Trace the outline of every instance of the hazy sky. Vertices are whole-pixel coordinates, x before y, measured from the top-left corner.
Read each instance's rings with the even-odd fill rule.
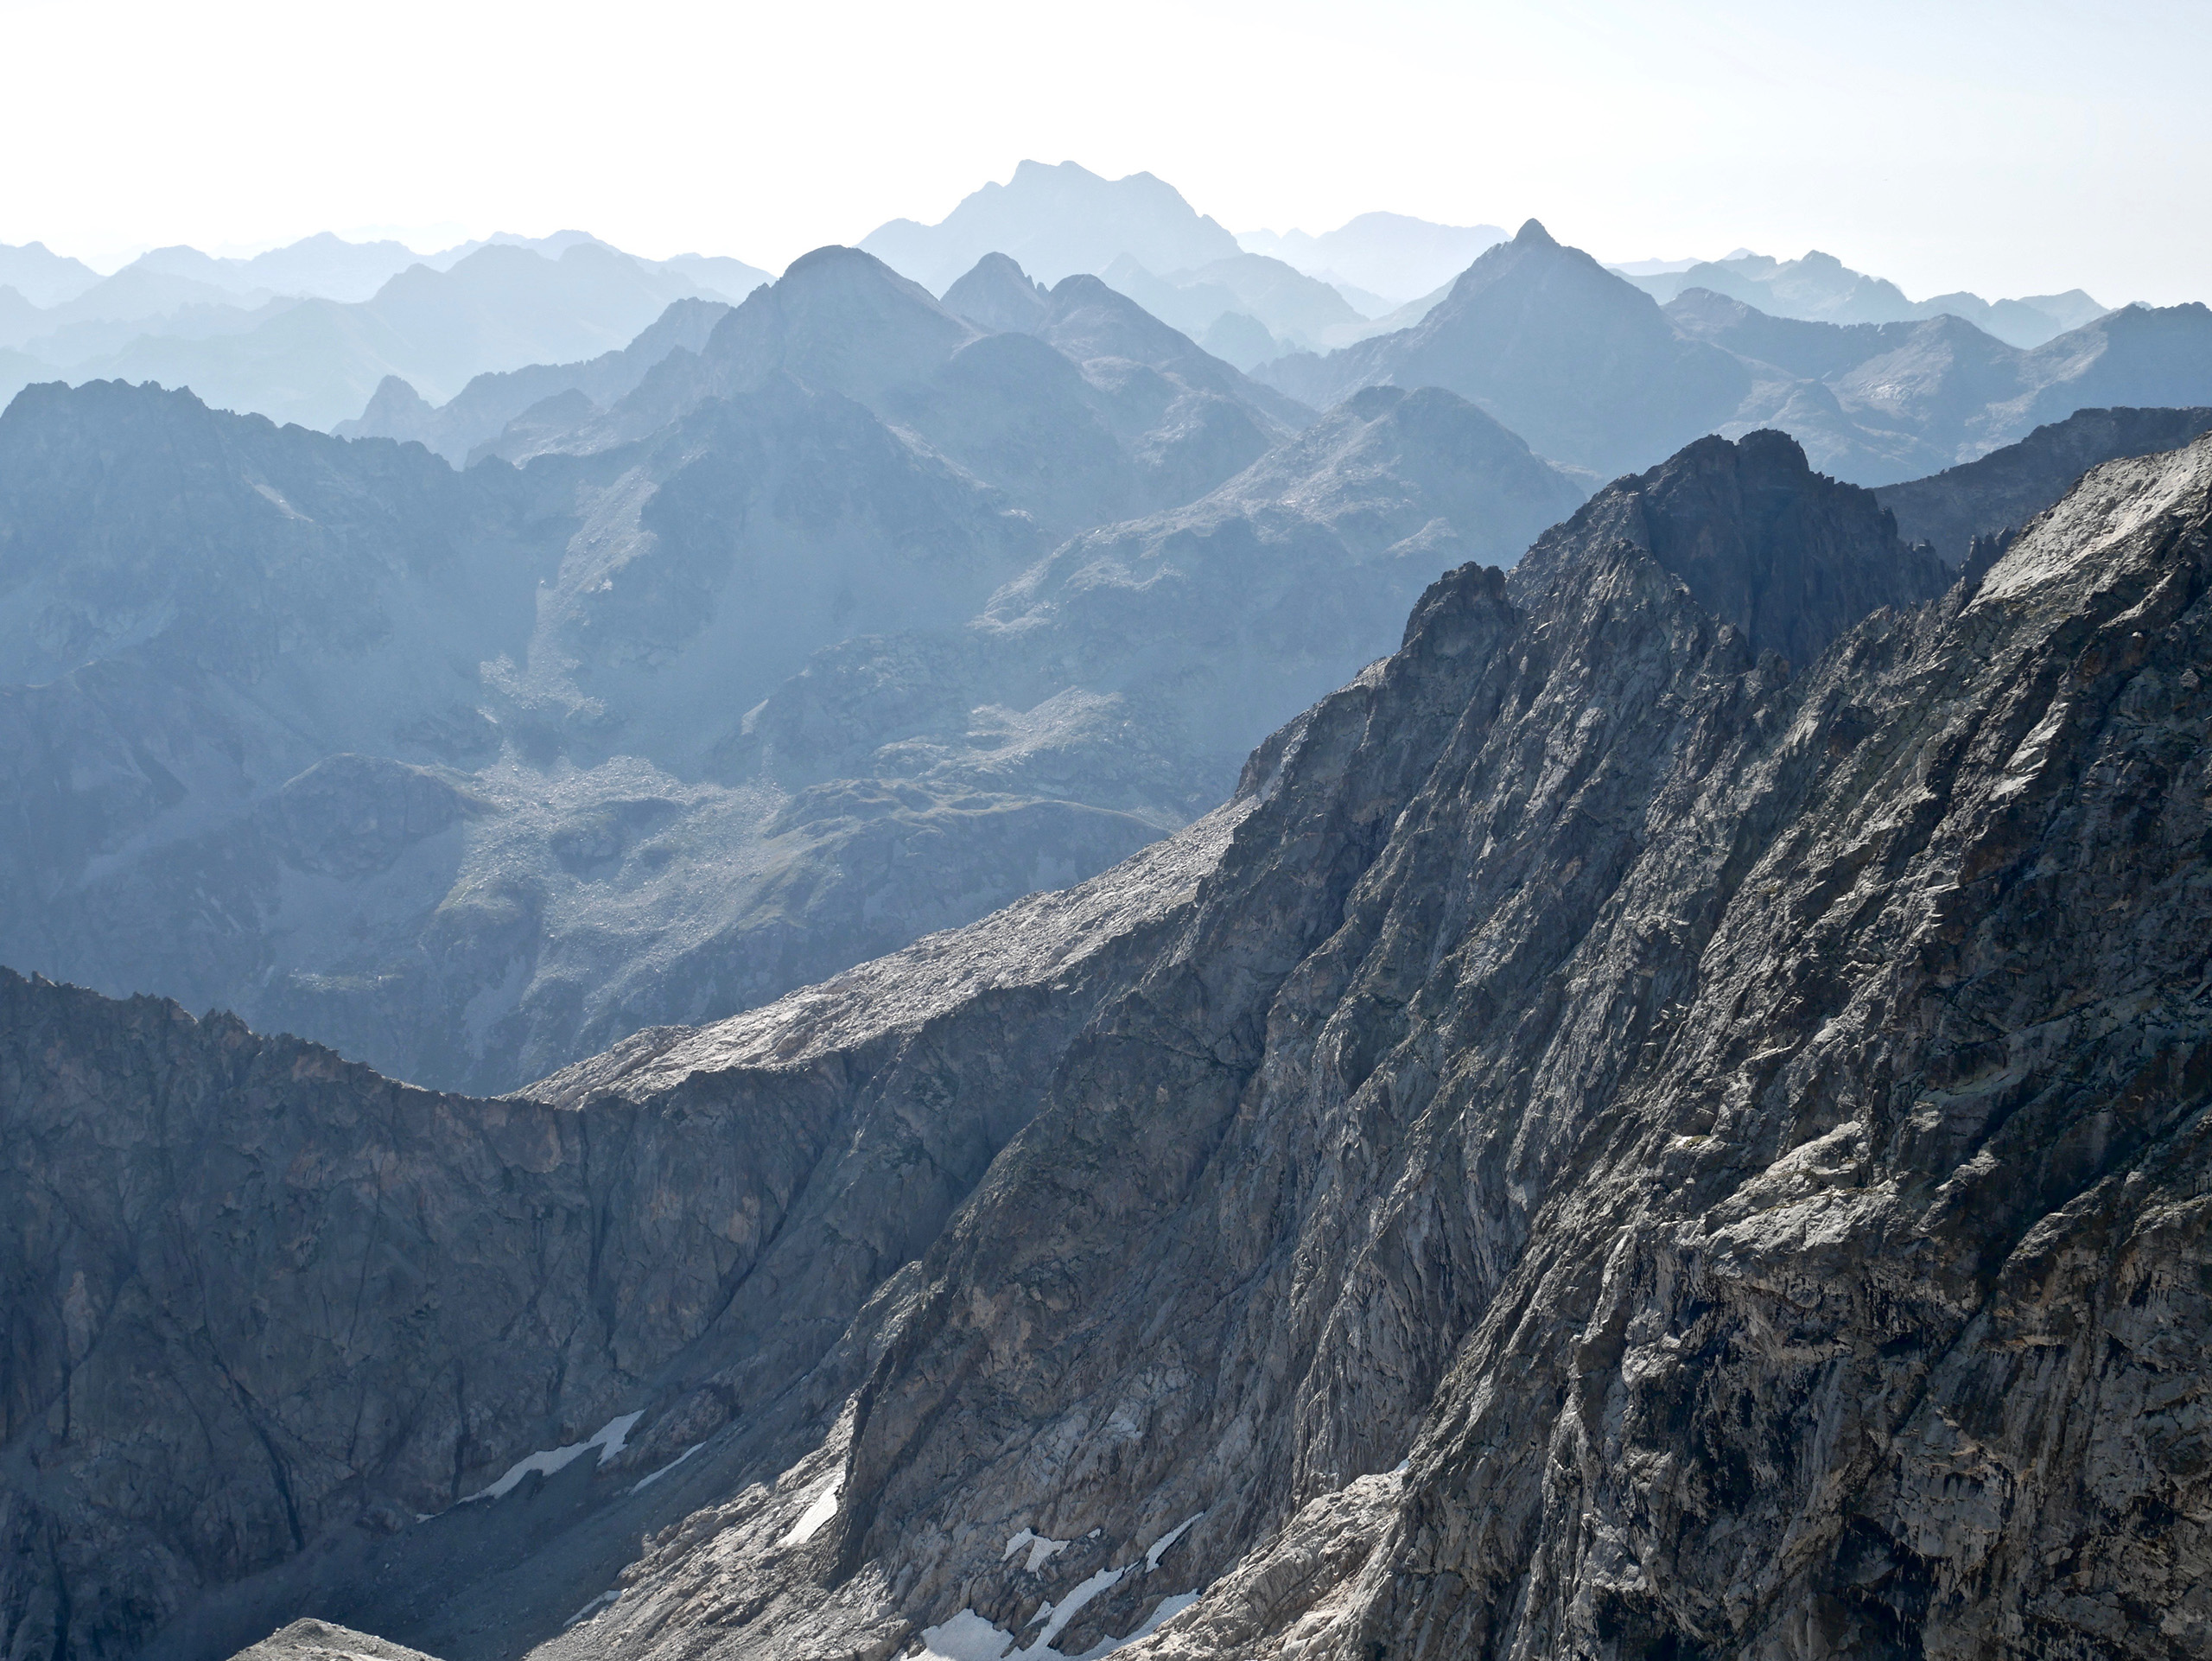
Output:
[[[507,3],[0,0],[0,242],[38,239],[108,268],[142,247],[175,241],[245,251],[324,228],[395,234],[423,249],[487,232],[582,226],[639,253],[724,252],[775,267],[812,245],[855,239],[895,214],[931,220],[1023,157],[1159,175],[1229,226],[1325,229],[1370,207],[1511,227],[1529,215],[1605,258],[1825,249],[1921,295],[1965,287],[1994,296],[2083,286],[2107,303],[2212,296],[2212,0],[1641,3],[1423,3],[1421,0],[1128,0],[1109,5],[848,3]]]

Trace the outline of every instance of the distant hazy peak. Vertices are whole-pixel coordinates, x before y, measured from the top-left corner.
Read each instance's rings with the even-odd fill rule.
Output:
[[[1001,252],[986,253],[976,266],[945,291],[942,301],[946,309],[992,333],[1033,333],[1051,313],[1050,292],[1027,277],[1016,261]]]
[[[1556,248],[1560,245],[1537,219],[1532,217],[1523,222],[1513,239],[1516,246],[1538,246]]]
[[[932,226],[899,219],[877,228],[859,246],[939,294],[989,251],[1005,252],[1040,280],[1051,283],[1079,271],[1098,273],[1124,253],[1155,271],[1187,269],[1239,253],[1237,240],[1215,220],[1198,213],[1172,186],[1146,172],[1110,181],[1070,161],[1053,166],[1025,160],[1006,184],[988,183],[963,200],[943,221]]]
[[[1240,233],[1238,240],[1248,251],[1277,258],[1306,274],[1338,285],[1351,287],[1398,303],[1412,301],[1448,283],[1487,247],[1507,239],[1506,231],[1494,225],[1450,226],[1394,213],[1374,212],[1360,214],[1333,231],[1316,235],[1298,229],[1280,234],[1264,230]]]
[[[1678,271],[1622,273],[1664,303],[1696,287],[1748,303],[1772,317],[1840,323],[1878,323],[1921,321],[1936,315],[1955,315],[2013,347],[2031,347],[2094,320],[2107,309],[2078,288],[2062,294],[1991,301],[1962,290],[1913,302],[1895,283],[1852,270],[1834,255],[1814,248],[1797,259],[1783,260],[1740,249],[1719,260],[1695,264]]]

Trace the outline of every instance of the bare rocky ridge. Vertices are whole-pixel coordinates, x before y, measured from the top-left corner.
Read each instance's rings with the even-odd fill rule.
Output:
[[[710,1030],[648,1034],[519,1101],[435,1098],[226,1023],[9,981],[10,1277],[25,1324],[5,1456],[39,1481],[10,1490],[9,1640],[18,1654],[93,1653],[86,1576],[160,1538],[168,1596],[101,1632],[100,1651],[219,1656],[306,1610],[460,1661],[545,1643],[550,1655],[1082,1654],[1158,1624],[1130,1655],[1843,1654],[2204,1652],[2202,1114],[2208,1091],[2205,752],[2212,445],[2101,468],[2004,553],[1918,609],[1930,572],[1867,500],[1765,442],[1704,444],[1598,497],[1508,574],[1465,566],[1423,595],[1399,650],[1262,747],[1231,808],[1099,878]],[[174,1321],[178,1388],[201,1389],[238,1447],[150,1463],[173,1501],[115,1503],[118,1433],[149,1418],[102,1380],[130,1377]],[[237,1530],[194,1532],[190,1472],[269,1471]],[[221,1285],[188,1267],[227,1228],[261,1256]],[[409,1346],[423,1413],[363,1412]],[[533,1449],[561,1449],[562,1468],[454,1508]],[[60,1181],[99,1202],[68,1214],[31,1200]],[[436,1255],[461,1249],[502,1270],[454,1280]],[[364,1264],[392,1291],[357,1301]]]

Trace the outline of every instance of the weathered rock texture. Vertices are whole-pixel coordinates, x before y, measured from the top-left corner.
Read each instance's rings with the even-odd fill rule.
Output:
[[[227,1022],[10,979],[0,1076],[10,1188],[5,1621],[11,1654],[219,1656],[303,1613],[463,1661],[546,1644],[549,1658],[1054,1653],[1300,1657],[2208,1654],[2206,1104],[2212,1095],[2205,676],[2212,671],[2212,440],[2107,467],[1942,596],[1863,493],[1790,467],[1783,446],[1706,444],[1602,494],[1507,574],[1463,567],[1423,596],[1400,650],[1262,747],[1232,805],[1116,870],[712,1029],[652,1033],[509,1102],[433,1097]],[[561,1468],[472,1500],[531,1449],[558,1449]]]

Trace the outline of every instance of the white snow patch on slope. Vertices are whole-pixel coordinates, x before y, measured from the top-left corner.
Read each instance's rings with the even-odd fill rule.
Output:
[[[594,1616],[603,1607],[616,1602],[621,1594],[620,1588],[612,1588],[589,1601],[563,1623],[563,1630],[566,1631]]]
[[[668,1463],[647,1474],[633,1485],[630,1491],[632,1494],[640,1492],[699,1452],[706,1445],[703,1441],[690,1446]]]
[[[1011,1557],[1025,1545],[1028,1547],[1028,1555],[1025,1566],[1027,1573],[1036,1574],[1045,1562],[1067,1548],[1071,1542],[1053,1539],[1038,1534],[1026,1527],[1007,1539],[1001,1558],[1002,1562]]]
[[[1046,1603],[1032,1620],[1046,1621],[1046,1628],[1036,1643],[1024,1655],[1043,1657],[1058,1634],[1090,1601],[1115,1587],[1127,1571],[1127,1567],[1117,1569],[1102,1569],[1072,1589],[1059,1604]]]
[[[1156,1569],[1160,1558],[1205,1512],[1202,1511],[1194,1514],[1153,1543],[1146,1552],[1146,1567],[1147,1574]]]
[[[1148,1636],[1165,1622],[1200,1601],[1198,1591],[1168,1595],[1139,1627],[1122,1638],[1108,1637],[1078,1657],[1065,1657],[1052,1646],[1052,1640],[1083,1606],[1118,1582],[1128,1571],[1127,1568],[1099,1571],[1074,1589],[1058,1606],[1047,1603],[1032,1620],[1047,1620],[1046,1631],[1028,1646],[1012,1651],[1014,1639],[971,1610],[964,1608],[940,1626],[922,1629],[923,1650],[912,1661],[1098,1661],[1119,1649]]]
[[[842,1487],[842,1471],[809,1505],[780,1543],[785,1547],[806,1543],[835,1514]]]
[[[635,1411],[611,1421],[592,1437],[583,1441],[552,1449],[535,1452],[518,1461],[489,1486],[461,1499],[459,1504],[505,1498],[530,1473],[536,1472],[550,1477],[589,1450],[599,1449],[598,1465],[602,1467],[624,1449],[628,1434],[643,1415]]]
[[[939,1626],[923,1629],[924,1650],[915,1661],[1001,1661],[1014,1639],[970,1609],[963,1609]]]

